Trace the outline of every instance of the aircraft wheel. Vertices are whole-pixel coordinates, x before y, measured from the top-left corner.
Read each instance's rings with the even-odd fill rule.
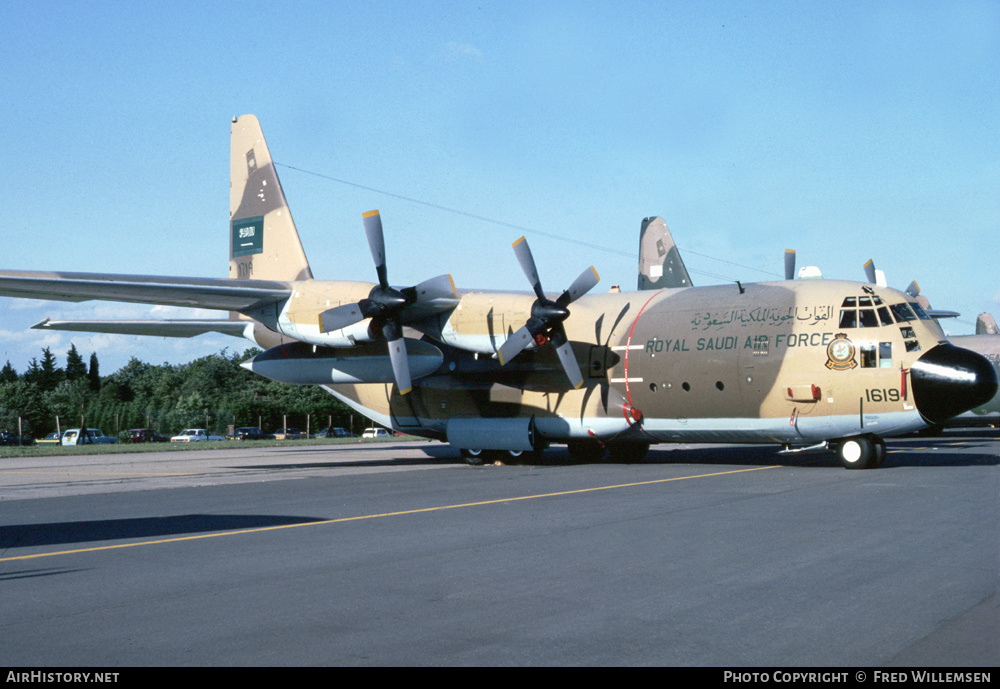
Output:
[[[587,440],[567,442],[568,450],[573,460],[582,463],[594,463],[600,461],[604,456],[606,449],[602,444],[596,441]]]
[[[609,446],[610,461],[617,463],[636,463],[641,461],[645,457],[649,450],[650,446],[649,442],[621,442],[619,443],[610,443]]]
[[[469,465],[478,466],[483,464],[485,459],[485,451],[481,449],[461,448],[460,453]]]
[[[872,468],[878,468],[882,466],[886,457],[887,451],[886,443],[882,438],[878,437],[873,439],[874,458],[873,459]]]
[[[531,464],[538,463],[542,458],[542,450],[535,449],[530,451],[515,450],[501,451],[501,455],[505,463],[516,464]]]
[[[838,458],[842,466],[847,469],[865,469],[872,465],[876,457],[876,451],[872,441],[864,437],[858,437],[842,440],[837,449]]]

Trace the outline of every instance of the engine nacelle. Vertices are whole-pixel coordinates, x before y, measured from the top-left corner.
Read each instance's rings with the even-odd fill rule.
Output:
[[[446,431],[448,442],[457,447],[490,450],[532,451],[536,448],[534,417],[492,418],[471,417],[469,418],[453,418],[448,421]]]
[[[240,364],[243,368],[278,382],[301,385],[328,384],[390,383],[395,381],[391,360],[385,342],[369,343],[349,349],[335,349],[297,342],[272,348]],[[443,354],[436,346],[418,340],[404,339],[411,376],[414,380],[429,375],[438,369],[443,361]]]

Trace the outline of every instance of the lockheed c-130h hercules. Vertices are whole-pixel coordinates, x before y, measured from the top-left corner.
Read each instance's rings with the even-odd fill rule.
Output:
[[[231,175],[230,276],[221,279],[14,271],[0,271],[0,295],[73,301],[104,300],[196,307],[229,312],[227,319],[155,321],[42,321],[36,328],[181,337],[216,331],[248,339],[266,350],[243,364],[247,369],[281,382],[319,385],[368,418],[399,431],[450,442],[475,464],[487,453],[534,453],[553,443],[566,444],[574,457],[596,460],[608,452],[618,460],[640,459],[654,442],[727,442],[781,444],[788,450],[818,447],[835,448],[845,468],[877,467],[885,457],[884,437],[908,433],[952,417],[987,401],[997,392],[997,375],[986,358],[948,343],[939,326],[906,294],[890,288],[846,281],[791,281],[594,294],[598,273],[589,267],[561,294],[546,293],[527,242],[519,238],[512,247],[533,291],[523,293],[457,290],[447,274],[404,289],[390,286],[380,213],[366,212],[362,218],[378,282],[314,280],[257,119],[246,114],[231,122]]]

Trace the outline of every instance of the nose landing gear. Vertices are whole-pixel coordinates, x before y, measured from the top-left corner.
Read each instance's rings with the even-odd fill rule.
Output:
[[[861,436],[842,440],[837,447],[838,460],[845,469],[864,469],[880,467],[883,463],[887,452],[884,440],[876,436]]]

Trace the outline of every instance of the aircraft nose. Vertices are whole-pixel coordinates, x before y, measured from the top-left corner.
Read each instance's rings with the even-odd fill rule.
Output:
[[[996,395],[998,388],[998,374],[988,359],[974,352],[943,342],[930,350],[911,365],[910,372],[914,401],[920,413],[928,423],[937,424],[984,404]]]

